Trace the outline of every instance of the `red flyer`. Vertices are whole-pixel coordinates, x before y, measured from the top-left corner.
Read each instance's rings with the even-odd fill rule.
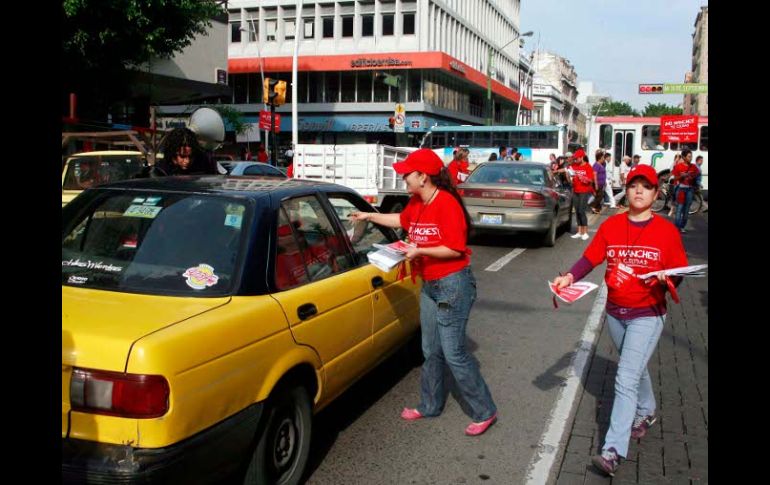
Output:
[[[560,290],[556,290],[556,285],[549,281],[548,283],[550,291],[564,302],[569,304],[573,303],[598,287],[598,285],[586,281],[574,283],[572,285],[565,287]]]

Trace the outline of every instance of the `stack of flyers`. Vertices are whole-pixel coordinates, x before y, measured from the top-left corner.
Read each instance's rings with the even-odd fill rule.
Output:
[[[563,288],[561,290],[557,290],[555,284],[549,281],[548,284],[551,292],[564,302],[569,304],[573,303],[598,287],[596,284],[586,281],[578,282]]]
[[[405,254],[408,249],[415,247],[414,245],[400,241],[385,245],[377,244],[372,245],[379,250],[367,254],[368,261],[383,272],[389,272],[405,259]]]
[[[661,273],[667,276],[702,277],[706,275],[707,264],[703,264],[699,265],[696,265],[674,268],[658,271],[656,271],[638,275],[639,278],[644,279],[654,277]]]

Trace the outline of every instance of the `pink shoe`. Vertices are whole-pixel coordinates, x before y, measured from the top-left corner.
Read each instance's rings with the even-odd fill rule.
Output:
[[[471,423],[465,430],[465,434],[469,436],[476,436],[484,433],[497,419],[497,412],[492,417],[480,423]]]
[[[404,408],[401,413],[401,418],[411,421],[423,418],[423,416],[420,412],[413,408]]]

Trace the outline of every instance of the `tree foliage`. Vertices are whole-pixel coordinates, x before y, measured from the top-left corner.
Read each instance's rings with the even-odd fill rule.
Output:
[[[224,13],[221,1],[213,0],[62,0],[62,53],[63,93],[78,92],[87,96],[90,101],[103,106],[126,93],[127,68],[139,66],[155,58],[167,58],[189,46],[197,35],[206,33],[207,29],[212,26],[211,18]]]
[[[667,105],[664,103],[655,104],[653,103],[648,103],[645,107],[643,112],[643,116],[652,117],[657,117],[665,115],[679,115],[683,114],[683,108],[671,105]]]
[[[598,116],[619,116],[623,115],[630,116],[639,116],[639,114],[628,102],[614,101],[606,102],[596,105],[591,108],[591,115]]]

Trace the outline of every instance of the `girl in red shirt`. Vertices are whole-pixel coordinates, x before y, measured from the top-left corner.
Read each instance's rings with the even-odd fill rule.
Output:
[[[587,216],[586,215],[588,200],[593,193],[594,172],[584,151],[580,149],[575,152],[575,162],[571,165],[570,170],[572,174],[573,190],[575,201],[575,208],[578,227],[578,232],[570,238],[580,238],[584,240],[588,240]]]
[[[417,408],[404,408],[400,416],[407,420],[438,416],[442,412],[446,398],[443,375],[445,362],[449,367],[461,392],[471,411],[472,422],[464,429],[467,435],[480,435],[497,419],[497,409],[477,364],[466,349],[466,327],[471,307],[476,298],[476,282],[470,267],[470,250],[467,246],[467,237],[470,226],[470,218],[450,179],[441,159],[430,149],[420,149],[410,154],[404,161],[393,164],[393,169],[403,176],[412,197],[404,210],[399,214],[364,213],[354,212],[350,217],[354,222],[363,220],[390,227],[407,229],[410,241],[416,245],[406,253],[406,257],[417,269],[423,280],[420,303],[423,354],[425,358],[421,374],[421,401]]]
[[[658,194],[658,182],[656,170],[650,166],[640,164],[632,168],[627,176],[626,195],[629,205],[628,212],[610,217],[600,227],[582,257],[566,275],[555,278],[554,283],[560,289],[578,281],[606,259],[605,281],[608,288],[606,311],[609,332],[620,354],[615,384],[615,397],[608,429],[601,454],[592,458],[594,466],[613,477],[622,456],[626,457],[630,438],[641,438],[657,419],[655,415],[656,404],[647,365],[661,334],[666,314],[665,292],[668,288],[675,293],[673,282],[662,274],[642,281],[638,275],[687,265],[687,257],[678,231],[671,222],[652,213],[651,207]]]
[[[453,161],[447,167],[450,175],[450,179],[453,183],[456,186],[464,182],[469,177],[469,163],[468,159],[469,151],[467,148],[460,148],[457,152]]]

